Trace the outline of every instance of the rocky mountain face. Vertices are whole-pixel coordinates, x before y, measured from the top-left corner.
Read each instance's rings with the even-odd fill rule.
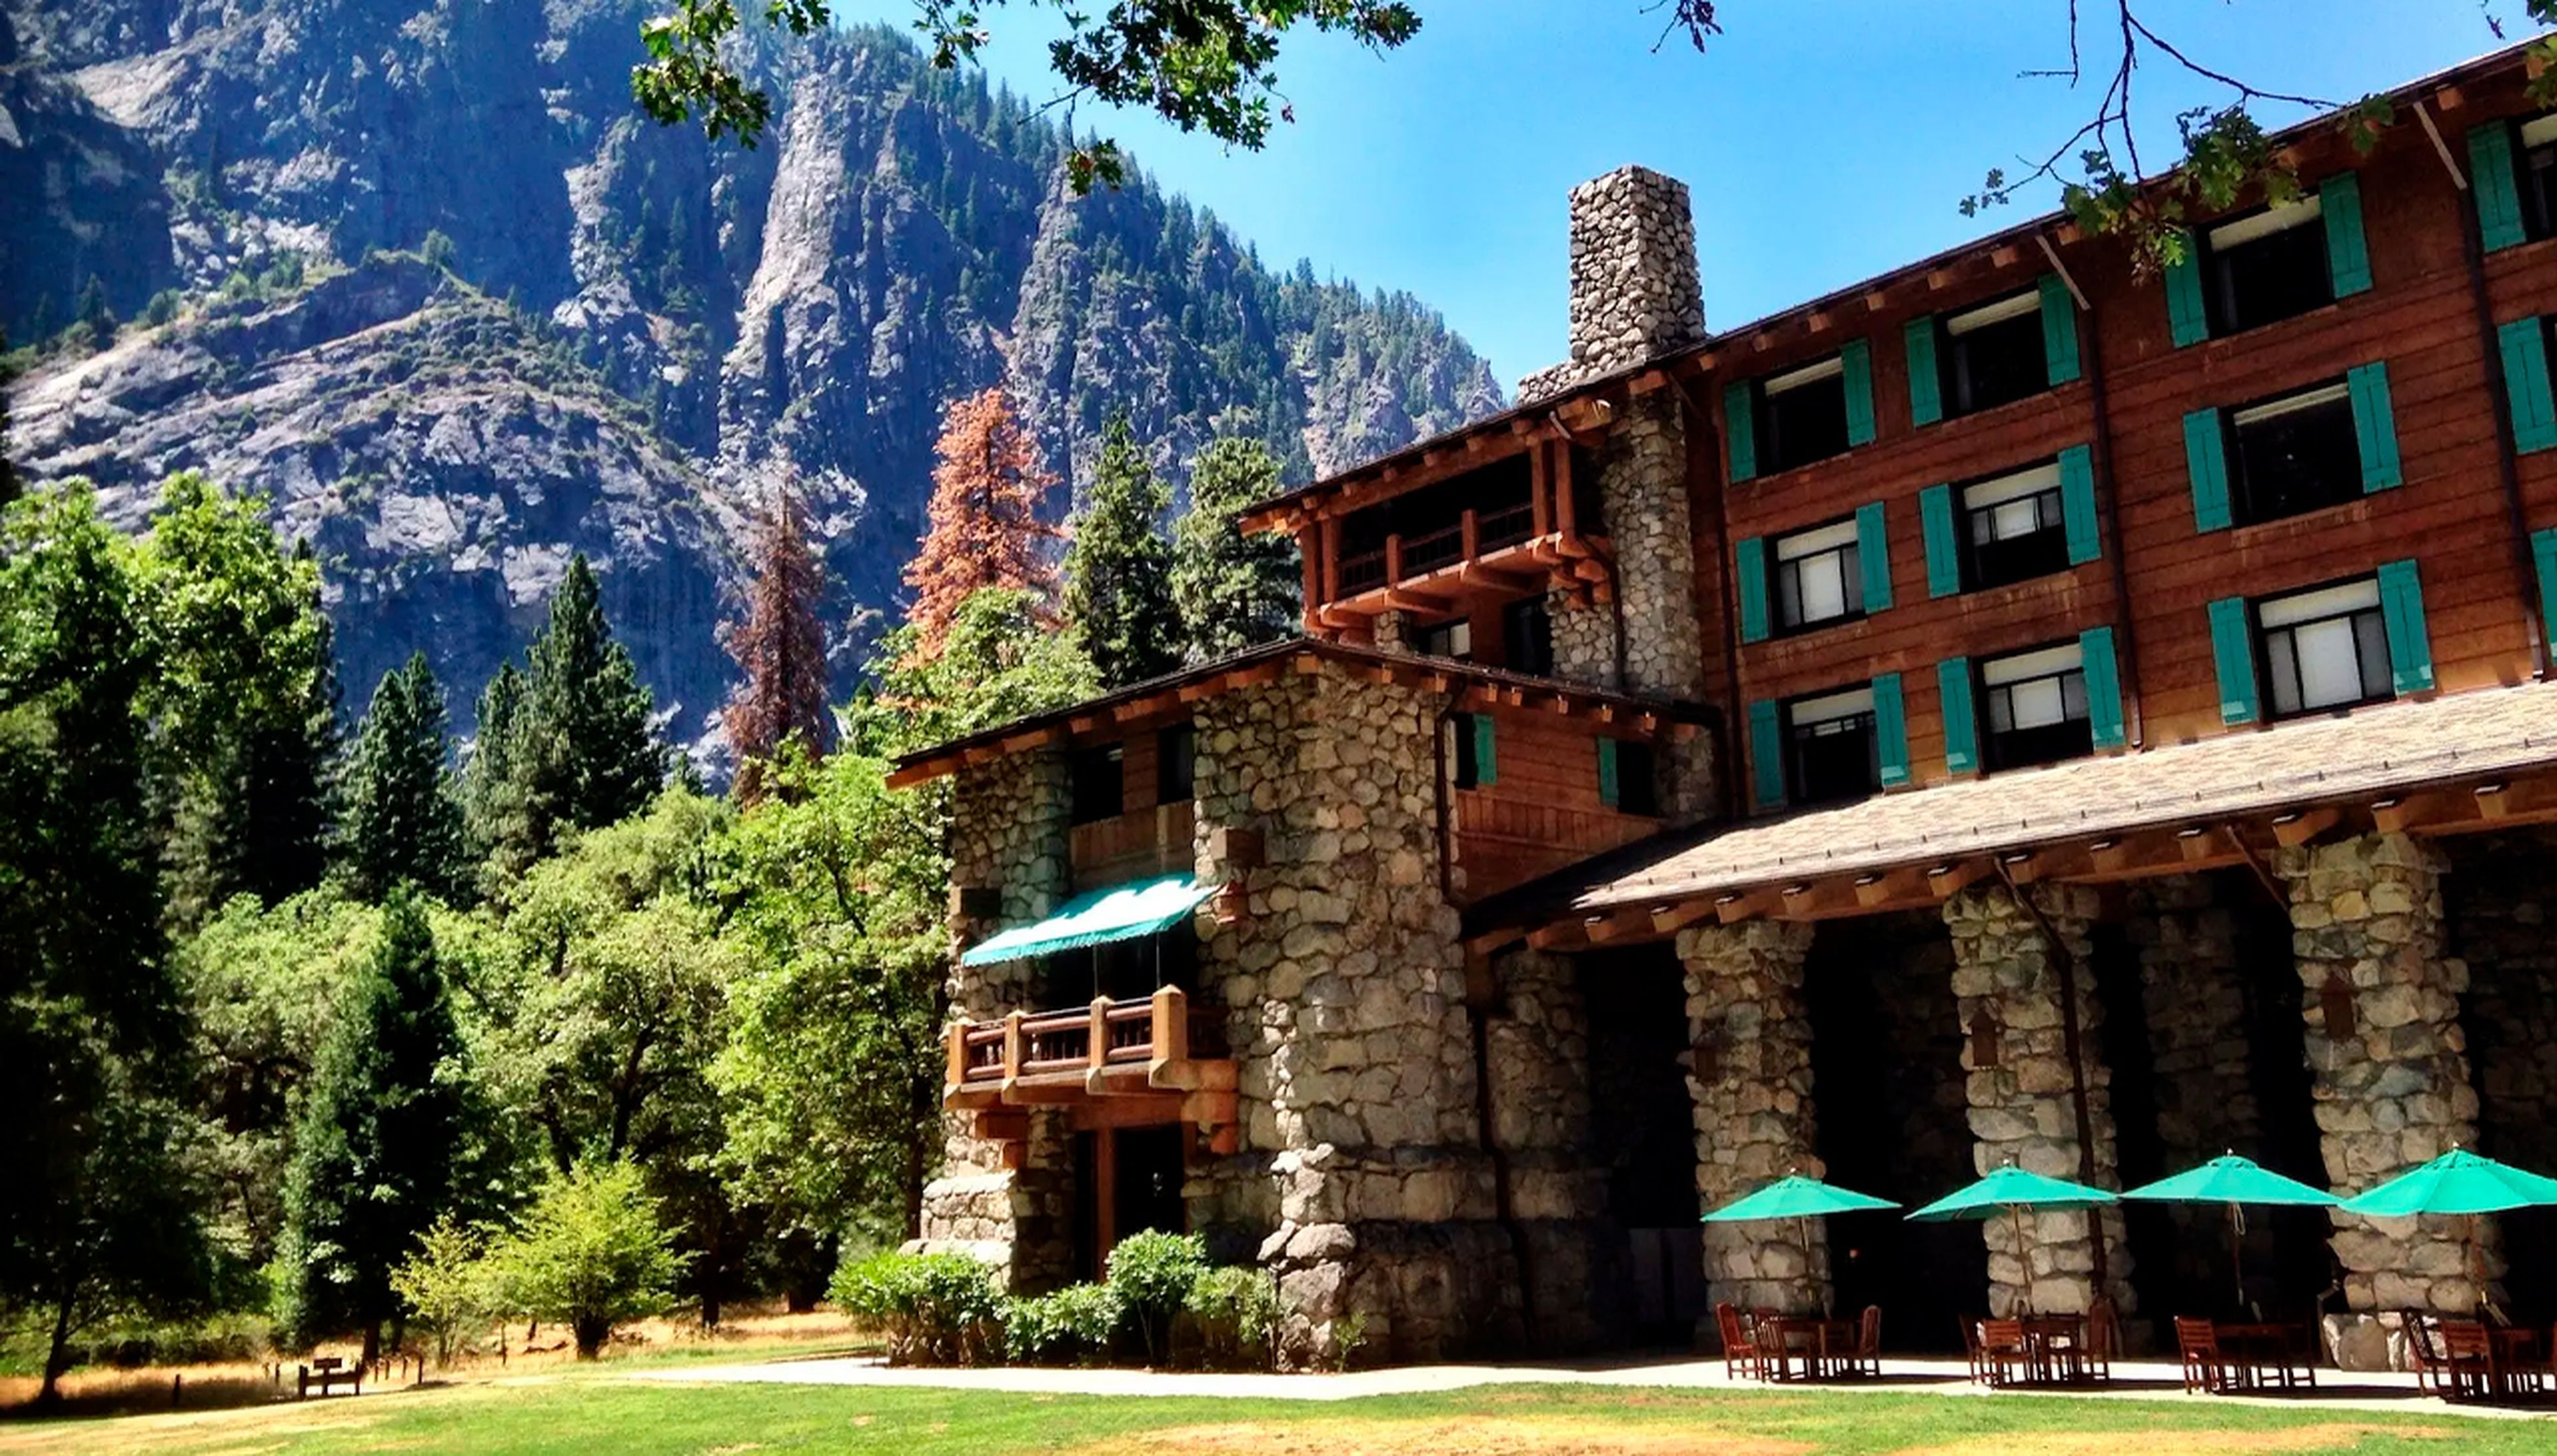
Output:
[[[1218,433],[1262,437],[1301,479],[1500,407],[1486,365],[1418,302],[1268,267],[1219,223],[1145,183],[1077,199],[1063,186],[1061,132],[974,77],[934,71],[901,36],[875,29],[767,50],[755,63],[774,103],[774,126],[754,152],[639,119],[626,94],[640,8],[613,0],[0,0],[0,195],[25,202],[0,210],[0,321],[20,342],[67,326],[92,277],[124,329],[100,349],[56,349],[11,386],[13,457],[30,475],[90,475],[119,519],[139,522],[166,472],[191,465],[273,497],[278,525],[323,552],[352,707],[411,649],[429,652],[464,724],[479,683],[527,637],[571,551],[588,553],[679,741],[705,743],[731,674],[713,631],[736,578],[736,531],[758,492],[783,479],[807,497],[826,544],[847,687],[870,609],[893,611],[899,570],[921,532],[941,404],[998,381],[1010,386],[1062,475],[1078,479],[1110,413],[1124,408],[1169,471]]]

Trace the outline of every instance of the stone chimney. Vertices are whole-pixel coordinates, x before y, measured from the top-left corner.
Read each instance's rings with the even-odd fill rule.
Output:
[[[1705,339],[1705,325],[1689,193],[1683,183],[1644,168],[1630,165],[1580,185],[1569,194],[1569,359],[1520,382],[1523,401],[1547,395]]]

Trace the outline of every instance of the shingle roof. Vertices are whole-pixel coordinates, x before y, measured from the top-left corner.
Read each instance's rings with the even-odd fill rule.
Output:
[[[1501,924],[1673,900],[1810,877],[1873,871],[2139,831],[2264,815],[2333,802],[2374,799],[2437,783],[2486,778],[2557,765],[2557,682],[2373,707],[2343,716],[2230,733],[2196,742],[1967,780],[1821,809],[1630,847],[1602,864],[1577,866],[1477,907],[1468,922]]]

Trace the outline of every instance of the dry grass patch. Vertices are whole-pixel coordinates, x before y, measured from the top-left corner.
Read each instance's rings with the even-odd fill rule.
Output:
[[[147,1453],[165,1450],[204,1451],[204,1442],[234,1438],[238,1443],[215,1448],[243,1456],[276,1448],[284,1438],[321,1431],[353,1431],[375,1424],[385,1412],[369,1397],[338,1397],[324,1401],[304,1401],[239,1408],[169,1412],[121,1417],[109,1425],[73,1420],[23,1427],[0,1422],[0,1453],[46,1453],[100,1449],[96,1442],[107,1436],[117,1452]]]
[[[1694,1452],[1719,1456],[1806,1456],[1817,1448],[1808,1443],[1718,1431],[1706,1426],[1634,1426],[1586,1417],[1503,1417],[1495,1418],[1265,1421],[1186,1426],[1133,1433],[1081,1451],[1074,1456],[1124,1456],[1131,1451],[1168,1456],[1685,1456]]]
[[[2010,1432],[1901,1451],[1894,1456],[2120,1456],[2134,1449],[2141,1456],[2273,1456],[2277,1453],[2346,1451],[2356,1448],[2365,1437],[2436,1441],[2458,1440],[2461,1433],[2437,1427],[2395,1426],[2347,1422],[2326,1422],[2311,1425],[2262,1429],[2155,1429],[2099,1431]]]

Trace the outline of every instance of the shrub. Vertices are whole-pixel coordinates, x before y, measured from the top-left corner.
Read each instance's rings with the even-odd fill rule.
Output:
[[[182,304],[181,296],[175,289],[164,289],[154,295],[149,301],[143,315],[144,322],[153,327],[163,327],[176,320]]]
[[[1205,1364],[1216,1369],[1268,1369],[1273,1363],[1274,1342],[1279,1311],[1276,1282],[1268,1272],[1255,1266],[1228,1266],[1203,1270],[1192,1286],[1184,1305],[1198,1332]]]
[[[1076,1284],[1042,1297],[1009,1300],[1003,1311],[1004,1331],[1008,1359],[1016,1364],[1048,1365],[1063,1364],[1090,1365],[1106,1357],[1126,1314],[1117,1293],[1106,1284]]]
[[[1185,1306],[1196,1283],[1207,1268],[1204,1241],[1198,1236],[1145,1231],[1121,1241],[1108,1255],[1106,1282],[1136,1322],[1144,1340],[1148,1363],[1161,1365],[1167,1352],[1171,1321]]]
[[[420,1236],[420,1248],[390,1273],[390,1284],[409,1310],[412,1323],[434,1340],[438,1368],[447,1368],[471,1331],[482,1328],[497,1316],[492,1265],[483,1258],[479,1235],[455,1223],[448,1214]]]
[[[499,1304],[506,1311],[571,1326],[580,1360],[594,1359],[616,1325],[662,1311],[669,1301],[671,1285],[685,1259],[672,1249],[672,1234],[657,1217],[657,1201],[643,1193],[639,1169],[625,1160],[605,1163],[583,1162],[567,1175],[554,1175],[542,1188],[516,1231],[487,1256]]]
[[[890,1252],[840,1266],[829,1294],[842,1309],[876,1324],[887,1338],[891,1364],[955,1365],[989,1363],[1002,1352],[1001,1303],[991,1268],[974,1258],[957,1253],[914,1255]]]

